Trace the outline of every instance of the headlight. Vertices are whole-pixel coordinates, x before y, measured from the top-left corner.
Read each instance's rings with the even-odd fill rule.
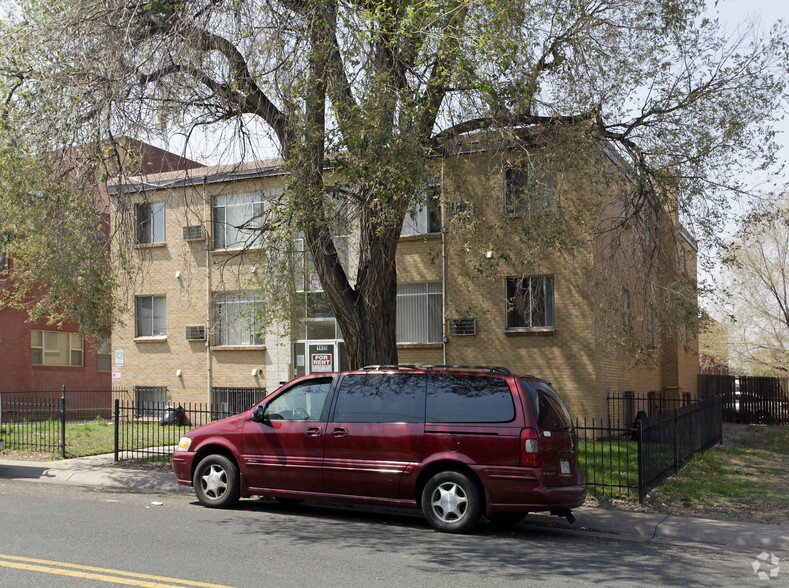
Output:
[[[176,451],[188,451],[191,445],[192,439],[184,435],[180,440],[177,446]]]

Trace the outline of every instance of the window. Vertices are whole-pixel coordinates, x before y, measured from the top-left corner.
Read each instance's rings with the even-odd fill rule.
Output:
[[[166,296],[136,296],[136,337],[161,337],[166,336],[167,332],[166,325]]]
[[[32,330],[31,335],[31,365],[66,366],[78,367],[83,365],[83,339],[81,334],[36,330]]]
[[[7,248],[0,246],[0,273],[9,271],[9,258]]]
[[[224,292],[215,294],[214,299],[214,345],[264,345],[262,310],[262,298],[260,294],[255,292]]]
[[[506,329],[550,327],[555,327],[554,292],[554,276],[532,276],[519,278],[511,277],[506,279]]]
[[[522,162],[515,164],[508,164],[505,168],[505,207],[508,212],[519,214],[528,214],[548,211],[553,205],[554,181],[551,174],[539,172],[527,162]]]
[[[647,343],[650,347],[654,345],[654,326],[653,313],[651,308],[647,308],[646,313],[646,335]]]
[[[96,342],[97,366],[98,371],[110,372],[112,369],[111,341],[109,337],[100,339]]]
[[[264,201],[265,195],[261,193],[248,194],[226,195],[216,197],[213,208],[213,237],[215,249],[231,249],[252,245],[259,237],[258,232],[264,225]]]
[[[509,386],[506,380],[494,377],[470,376],[450,374],[438,374],[431,378],[426,401],[426,422],[432,423],[497,422],[509,422],[516,416]]]
[[[324,405],[332,383],[332,378],[321,378],[316,380],[311,380],[298,385],[278,396],[267,405],[264,415],[271,421],[320,421]]]
[[[527,391],[538,426],[543,430],[554,431],[569,431],[572,427],[572,422],[568,411],[562,400],[555,391],[544,383],[522,380],[522,384]]]
[[[423,283],[399,283],[397,295],[396,338],[397,342],[441,342],[443,338],[442,293],[441,282],[425,282]]]
[[[440,201],[441,188],[439,183],[436,181],[427,186],[424,191],[424,202],[417,205],[415,209],[408,212],[404,220],[401,232],[401,236],[418,235],[441,232],[441,226]]]
[[[136,205],[136,243],[142,244],[164,243],[166,239],[165,236],[165,203],[142,203]]]
[[[333,418],[333,422],[342,423],[419,423],[424,422],[426,378],[421,374],[352,374],[344,376],[341,382]]]
[[[308,249],[305,238],[296,238],[294,245],[296,275],[295,278],[297,292],[322,292],[323,290],[312,256]],[[333,240],[340,262],[346,273],[349,271],[349,244],[347,236],[336,236]]]
[[[137,408],[137,413],[138,417],[159,418],[165,415],[163,412],[167,405],[167,387],[149,386],[135,386],[134,389]]]

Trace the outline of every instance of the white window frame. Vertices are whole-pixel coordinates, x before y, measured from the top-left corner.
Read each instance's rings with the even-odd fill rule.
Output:
[[[317,273],[311,253],[308,251],[305,239],[300,237],[294,240],[295,265],[295,289],[297,293],[308,292],[323,292],[323,288]],[[340,235],[334,237],[333,241],[342,266],[347,273],[349,270],[349,237]]]
[[[135,297],[135,335],[137,338],[150,337],[167,337],[167,323],[166,296],[162,295],[144,295]],[[150,316],[141,316],[141,306],[146,300],[150,300]]]
[[[506,277],[506,314],[505,325],[507,330],[515,331],[555,329],[556,324],[555,297],[555,286],[554,275],[537,275],[536,276]],[[544,308],[540,308],[540,296],[544,302]],[[541,313],[543,317],[542,323],[538,319]]]
[[[63,332],[59,331],[31,330],[31,364],[39,366],[84,367],[84,341],[82,335],[78,333]],[[63,362],[58,358],[63,357]]]
[[[136,231],[136,243],[140,245],[146,245],[166,242],[166,204],[159,202],[145,202],[135,205]]]
[[[97,371],[102,372],[112,372],[112,362],[111,339],[108,337],[104,337],[96,340],[95,345],[97,361]]]
[[[401,236],[409,236],[430,234],[434,234],[441,231],[441,213],[440,206],[441,184],[437,179],[428,183],[423,190],[422,196],[425,202],[417,205],[411,210],[408,211],[404,219],[401,231]]]
[[[443,341],[443,324],[442,287],[441,282],[416,282],[412,283],[398,283],[396,327],[396,339],[398,343],[434,343]]]
[[[265,344],[265,338],[263,334],[264,325],[261,313],[263,298],[259,292],[251,291],[242,291],[238,292],[218,292],[214,294],[213,314],[214,318],[213,338],[215,346],[261,346]]]
[[[277,191],[269,191],[239,194],[218,195],[214,198],[212,230],[213,234],[213,249],[218,250],[226,250],[239,249],[255,245],[261,236],[256,232],[264,226],[265,200]]]

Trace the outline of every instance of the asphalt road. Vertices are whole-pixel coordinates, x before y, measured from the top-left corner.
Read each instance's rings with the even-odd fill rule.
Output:
[[[306,504],[289,508],[268,500],[243,501],[236,510],[222,511],[201,508],[190,495],[144,494],[2,480],[0,484],[0,586],[174,586],[286,587],[291,586],[452,586],[557,586],[599,584],[611,586],[699,586],[788,585],[789,573],[764,582],[752,570],[757,554],[695,545],[656,544],[521,525],[505,530],[483,523],[473,535],[459,536],[436,533],[415,513]]]

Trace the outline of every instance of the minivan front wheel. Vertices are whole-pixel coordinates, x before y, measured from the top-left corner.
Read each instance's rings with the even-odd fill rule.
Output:
[[[223,455],[214,454],[207,456],[200,461],[194,472],[193,481],[196,496],[202,505],[213,508],[226,508],[234,505],[238,502],[240,495],[240,490],[238,469],[233,461]]]
[[[436,474],[429,479],[423,490],[421,500],[423,513],[430,524],[439,531],[458,533],[468,531],[478,523],[482,510],[482,496],[477,484],[466,474],[456,471],[444,471]]]

